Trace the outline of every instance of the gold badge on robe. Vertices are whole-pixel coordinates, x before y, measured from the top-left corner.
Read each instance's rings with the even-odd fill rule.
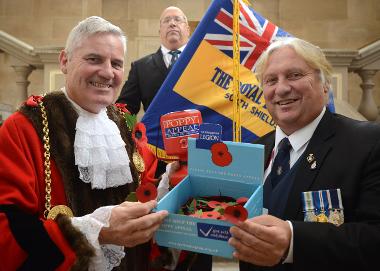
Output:
[[[66,215],[70,217],[73,217],[73,213],[71,209],[68,206],[64,205],[59,205],[52,207],[47,216],[47,219],[50,219],[55,220],[58,215],[61,214]]]

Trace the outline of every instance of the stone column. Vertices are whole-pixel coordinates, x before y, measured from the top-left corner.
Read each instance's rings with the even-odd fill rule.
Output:
[[[373,76],[375,75],[377,71],[375,70],[359,70],[357,72],[361,78],[363,83],[359,85],[361,87],[363,92],[358,110],[361,114],[369,120],[371,121],[375,121],[377,119],[378,115],[378,109],[372,94],[374,86],[375,85],[372,80]]]
[[[31,72],[35,69],[33,66],[29,65],[12,65],[12,67],[17,75],[16,80],[16,86],[17,92],[15,96],[17,97],[17,104],[19,104],[26,100],[28,96],[28,86],[31,82],[27,80]]]

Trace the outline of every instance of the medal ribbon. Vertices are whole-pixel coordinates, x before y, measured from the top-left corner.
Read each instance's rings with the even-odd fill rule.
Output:
[[[304,212],[310,211],[314,211],[314,206],[312,196],[312,192],[310,191],[306,192],[303,192],[302,195],[303,208]]]

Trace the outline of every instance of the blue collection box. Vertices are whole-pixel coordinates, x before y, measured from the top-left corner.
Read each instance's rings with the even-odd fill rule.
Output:
[[[228,228],[232,226],[231,222],[212,219],[204,219],[177,214],[182,206],[192,197],[209,196],[229,196],[234,198],[245,197],[250,198],[244,206],[247,210],[249,218],[262,214],[263,196],[262,184],[263,182],[264,146],[245,143],[225,142],[232,157],[232,162],[227,166],[221,167],[213,163],[210,150],[196,147],[196,139],[188,138],[188,175],[164,197],[158,202],[157,210],[168,210],[169,214],[155,234],[155,240],[161,246],[230,258],[232,258],[233,248],[228,244],[228,240],[231,236]]]

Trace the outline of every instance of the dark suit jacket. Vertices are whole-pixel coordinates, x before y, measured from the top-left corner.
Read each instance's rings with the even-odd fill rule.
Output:
[[[140,103],[142,102],[145,112],[164,81],[168,73],[168,69],[164,62],[160,47],[157,52],[144,57],[132,63],[128,78],[122,89],[121,93],[117,101],[119,103],[126,103],[129,111],[133,114],[137,114],[140,109]]]
[[[368,270],[373,266],[378,266],[380,251],[380,126],[372,123],[356,121],[337,114],[332,114],[327,110],[313,135],[305,152],[306,155],[312,153],[316,157],[317,167],[312,170],[304,154],[301,159],[285,209],[285,218],[292,222],[294,231],[293,264],[284,266],[286,270],[335,270],[344,270],[350,268]],[[338,227],[328,223],[321,223],[303,222],[304,216],[302,210],[301,193],[305,191],[314,191],[335,188],[341,189],[344,212],[344,224]],[[271,133],[259,139],[257,143],[266,145],[266,159],[268,159],[274,145],[275,133]],[[262,270],[251,266],[241,265],[241,270]]]

